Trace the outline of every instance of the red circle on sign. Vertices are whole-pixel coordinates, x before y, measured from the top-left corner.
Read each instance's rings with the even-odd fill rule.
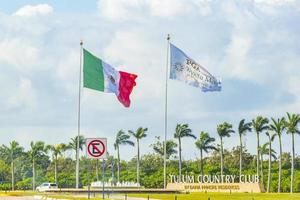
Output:
[[[87,148],[89,155],[96,158],[102,156],[105,152],[105,144],[100,140],[93,140],[88,144],[88,148]],[[97,145],[101,145],[102,147],[102,152],[97,146]],[[92,146],[93,152],[90,151],[90,146]]]

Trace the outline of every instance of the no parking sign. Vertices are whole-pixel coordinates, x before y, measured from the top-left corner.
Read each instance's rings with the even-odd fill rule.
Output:
[[[87,138],[86,141],[86,153],[88,158],[95,159],[106,159],[107,157],[107,139],[105,138]]]

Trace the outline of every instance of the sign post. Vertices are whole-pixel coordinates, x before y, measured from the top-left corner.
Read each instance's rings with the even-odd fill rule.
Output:
[[[103,185],[102,190],[102,195],[104,200],[104,182],[105,164],[105,160],[107,157],[107,139],[105,138],[87,138],[86,141],[86,150],[87,158],[90,159],[101,159],[103,160],[102,173],[102,183]],[[88,198],[90,198],[90,180],[88,180]],[[89,172],[88,172],[90,175],[90,166],[88,167]]]
[[[104,181],[105,173],[104,175],[105,171],[105,162],[103,158],[102,169],[102,198],[105,199],[104,191],[105,183],[104,185]]]

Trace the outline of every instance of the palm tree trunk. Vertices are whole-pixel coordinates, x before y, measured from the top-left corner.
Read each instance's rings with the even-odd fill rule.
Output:
[[[220,137],[221,143],[220,141],[221,145],[220,143],[221,150],[220,154],[221,160],[221,178],[223,175],[223,144],[222,137]]]
[[[281,191],[281,183],[282,167],[282,145],[281,136],[280,134],[278,135],[279,137],[280,153],[279,163],[279,167],[278,180],[278,193],[282,192]]]
[[[111,170],[112,182],[113,186],[115,184],[115,180],[114,169],[114,160],[113,158],[112,163]]]
[[[259,136],[259,132],[257,132],[257,175],[259,178],[259,164],[260,156],[260,152],[259,148],[260,148]]]
[[[179,182],[181,182],[182,169],[182,165],[181,150],[181,140],[179,136]]]
[[[203,179],[203,151],[204,150],[200,149],[200,170],[201,176]]]
[[[76,158],[75,174],[75,178],[76,182],[75,185],[76,183],[76,189],[80,188],[79,187],[79,169],[80,165],[79,152],[79,147],[78,149],[76,145],[75,153],[76,152],[75,154]],[[79,137],[78,139],[77,146],[79,143]]]
[[[295,155],[294,142],[294,133],[292,133],[292,154],[291,169],[291,180],[290,189],[290,193],[293,193],[293,189],[294,173],[294,159]]]
[[[137,139],[137,183],[139,184],[140,183],[139,176],[139,170],[140,162],[139,164],[140,160],[140,152],[139,143],[139,139]]]
[[[12,190],[14,190],[14,160],[12,160],[11,165],[11,171],[12,181],[11,179],[12,183]]]
[[[57,177],[57,156],[55,156],[55,183],[58,184]]]
[[[35,159],[33,159],[32,164],[32,175],[33,173],[32,182],[32,189],[35,190]]]
[[[241,178],[242,172],[242,136],[240,133],[239,137],[240,135],[240,162],[239,165],[240,163],[239,169],[240,167],[239,172],[239,178]]]
[[[118,177],[117,181],[119,184],[120,180],[120,156],[119,149],[119,145],[117,146],[117,150],[118,164],[117,163],[118,167],[117,165],[118,171],[118,175],[117,175]]]
[[[261,182],[262,187],[263,185],[263,188],[265,188],[264,185],[264,181],[263,168],[264,170],[263,165],[263,155],[261,152],[260,156],[261,155],[260,169],[261,168],[260,170]]]
[[[267,191],[269,194],[270,190],[270,185],[271,171],[271,137],[269,134],[269,154],[268,169],[268,181],[267,185],[268,183],[267,187]]]

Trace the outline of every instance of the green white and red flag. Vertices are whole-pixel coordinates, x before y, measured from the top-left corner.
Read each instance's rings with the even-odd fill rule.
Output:
[[[105,62],[99,58],[95,56],[85,49],[83,49],[83,86],[87,88],[109,93],[115,93],[118,99],[125,107],[129,107],[131,102],[130,99],[130,95],[133,89],[136,84],[135,80],[137,77],[137,75],[121,71],[118,71]]]

